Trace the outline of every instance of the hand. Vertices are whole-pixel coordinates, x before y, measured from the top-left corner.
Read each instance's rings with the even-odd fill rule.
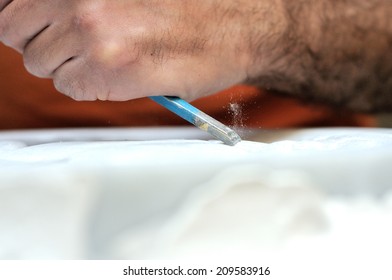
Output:
[[[59,91],[77,100],[110,100],[119,101],[154,95],[176,95],[189,100],[223,89],[247,79],[251,57],[248,41],[244,39],[250,37],[245,27],[250,18],[238,6],[239,1],[227,0],[181,1],[177,0],[122,0],[0,0],[0,41],[22,53],[27,71],[39,77],[52,78],[55,86]],[[242,9],[250,10],[255,1],[243,1]]]
[[[53,79],[58,90],[78,100],[124,100],[153,95],[176,95],[189,100],[212,93],[244,81],[298,97],[362,111],[392,111],[392,54],[391,50],[392,30],[390,18],[392,8],[388,0],[369,0],[359,5],[357,0],[350,0],[337,3],[330,0],[311,1],[269,0],[258,1],[253,0],[67,0],[0,0],[0,41],[22,53],[27,69],[34,75]]]

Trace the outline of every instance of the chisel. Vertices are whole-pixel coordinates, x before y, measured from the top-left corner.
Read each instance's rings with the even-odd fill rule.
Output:
[[[206,114],[179,97],[165,96],[151,96],[150,99],[151,99],[187,121],[191,123],[202,130],[207,132],[224,143],[228,145],[233,146],[242,140],[241,139],[240,136],[234,131],[228,127]]]

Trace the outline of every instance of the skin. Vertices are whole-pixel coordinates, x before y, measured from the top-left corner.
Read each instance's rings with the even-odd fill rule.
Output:
[[[23,54],[26,69],[35,76],[52,79],[56,88],[61,92],[77,100],[106,100],[121,101],[155,95],[175,95],[190,100],[213,93],[239,83],[247,83],[306,99],[362,111],[392,111],[392,2],[388,0],[308,0],[302,1],[280,0],[205,0],[201,1],[175,0],[0,0],[0,41]]]

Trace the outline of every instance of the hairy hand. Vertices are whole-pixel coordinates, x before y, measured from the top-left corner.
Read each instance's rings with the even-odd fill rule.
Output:
[[[126,100],[145,96],[160,95],[176,95],[188,99],[193,99],[225,88],[247,79],[251,57],[249,42],[251,25],[248,18],[259,1],[214,0],[193,1],[163,0],[15,0],[0,0],[0,41],[22,53],[27,70],[38,77],[52,78],[57,89],[61,92],[77,100]]]
[[[53,79],[58,90],[78,100],[124,100],[153,95],[176,95],[189,100],[218,91],[240,82],[246,82],[313,101],[318,101],[356,110],[371,111],[392,110],[392,23],[391,16],[392,8],[390,0],[354,0],[342,1],[322,0],[318,1],[266,0],[205,0],[201,1],[177,0],[0,0],[0,40],[23,54],[26,68],[34,75]]]

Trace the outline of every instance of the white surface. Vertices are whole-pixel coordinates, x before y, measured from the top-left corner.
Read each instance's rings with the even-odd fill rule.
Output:
[[[392,250],[390,239],[392,235],[392,135],[391,130],[339,129],[284,131],[248,133],[249,139],[260,139],[271,144],[244,141],[234,147],[225,146],[217,141],[191,140],[205,135],[194,129],[168,129],[72,130],[4,132],[0,136],[0,258],[50,258],[62,258],[176,258],[254,256],[267,252],[314,252],[318,250],[331,254],[338,249],[349,254],[359,244],[369,254],[379,254]],[[155,134],[160,140],[152,140]]]

